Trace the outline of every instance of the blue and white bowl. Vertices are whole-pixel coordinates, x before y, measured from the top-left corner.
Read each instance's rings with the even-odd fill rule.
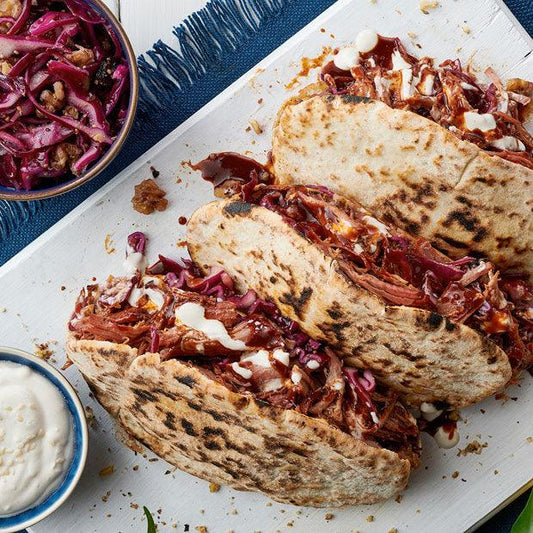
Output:
[[[17,514],[6,517],[0,516],[0,533],[8,533],[20,531],[44,519],[62,505],[73,491],[79,480],[85,465],[88,449],[88,435],[86,419],[83,407],[74,389],[63,375],[48,363],[29,353],[16,349],[4,347],[0,347],[0,361],[8,361],[27,366],[42,375],[54,385],[60,392],[71,415],[73,423],[74,447],[71,462],[61,483],[45,500],[31,508]]]

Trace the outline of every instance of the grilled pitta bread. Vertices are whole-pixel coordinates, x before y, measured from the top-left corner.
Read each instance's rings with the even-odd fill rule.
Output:
[[[461,140],[436,123],[412,112],[390,108],[382,102],[346,95],[315,94],[320,85],[313,85],[297,97],[288,101],[281,109],[274,130],[272,155],[275,174],[281,185],[317,183],[360,203],[376,215],[415,235],[423,236],[454,258],[471,253],[487,257],[501,269],[533,272],[533,170],[486,153],[470,142]]]
[[[240,490],[260,491],[279,502],[318,507],[373,503],[387,499],[405,488],[410,470],[410,462],[391,451],[371,446],[343,432],[320,419],[310,418],[295,411],[282,409],[234,392],[204,375],[198,368],[176,360],[161,361],[159,355],[150,353],[137,357],[137,350],[126,345],[101,341],[77,340],[70,334],[67,343],[67,353],[86,379],[97,399],[119,422],[129,435],[161,457],[186,472],[212,482],[229,485]]]
[[[206,272],[209,264],[220,266],[234,279],[239,289],[253,288],[262,297],[274,302],[284,315],[297,322],[311,337],[328,342],[337,353],[349,359],[349,365],[370,369],[379,381],[400,392],[409,403],[443,401],[454,407],[461,407],[474,403],[504,387],[512,374],[506,354],[494,343],[467,326],[453,324],[439,315],[426,310],[388,305],[383,300],[347,279],[335,261],[289,226],[280,215],[265,208],[233,200],[209,203],[198,209],[190,219],[187,237],[190,256]]]

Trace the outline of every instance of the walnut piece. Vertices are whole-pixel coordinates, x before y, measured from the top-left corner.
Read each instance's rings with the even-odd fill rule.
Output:
[[[154,210],[160,211],[164,211],[168,204],[168,200],[165,198],[166,192],[159,187],[153,179],[147,179],[135,186],[135,193],[132,202],[134,208],[137,212],[148,215],[154,212]]]
[[[53,84],[53,88],[54,92],[47,89],[42,92],[40,96],[41,101],[44,107],[50,112],[54,113],[60,110],[64,107],[65,101],[65,93],[63,83],[58,81]]]
[[[11,17],[15,19],[19,17],[22,11],[22,4],[20,0],[0,0],[0,17]]]
[[[70,143],[65,142],[59,144],[55,149],[50,160],[50,164],[54,169],[59,170],[65,169],[68,165],[69,167],[78,160],[82,153],[82,151],[79,147],[75,145]]]
[[[89,64],[94,62],[94,54],[92,50],[78,46],[78,50],[71,53],[65,55],[66,59],[73,63],[75,65],[79,67],[83,67]]]

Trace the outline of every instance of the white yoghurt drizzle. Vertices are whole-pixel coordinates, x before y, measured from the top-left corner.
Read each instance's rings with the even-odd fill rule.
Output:
[[[71,415],[59,390],[41,374],[26,366],[2,360],[0,364],[0,516],[9,516],[20,512],[42,502],[57,488],[64,478],[72,460],[74,448],[73,423]]]
[[[160,279],[152,276],[143,276],[142,280],[142,286],[133,288],[128,298],[128,303],[132,306],[136,307],[141,297],[146,295],[151,303],[159,310],[163,307],[165,299],[161,292],[146,286],[153,281],[154,285],[158,286],[162,285]]]
[[[439,447],[445,449],[449,449],[455,447],[459,442],[460,438],[459,433],[455,426],[453,430],[453,434],[448,433],[444,431],[443,427],[439,427],[435,433],[434,438],[436,442]]]
[[[435,441],[440,448],[447,449],[455,447],[459,443],[460,437],[457,427],[454,427],[453,434],[446,432],[443,427],[439,427],[433,437],[434,437]],[[428,421],[433,421],[444,412],[436,408],[434,404],[427,402],[423,402],[420,406],[420,413],[423,418]]]
[[[481,114],[475,112],[467,111],[463,115],[465,126],[469,131],[480,130],[481,132],[485,132],[490,131],[496,128],[496,122],[493,115],[489,113]]]
[[[386,236],[390,236],[390,234],[386,225],[369,215],[366,215],[362,217],[362,219],[368,226],[372,227],[377,230],[376,231],[382,235]]]
[[[354,45],[340,49],[333,59],[333,61],[336,67],[342,70],[349,70],[359,64],[360,54],[369,52],[374,49],[378,42],[378,34],[373,30],[367,29],[360,32],[356,37]]]
[[[264,349],[244,354],[241,358],[239,362],[235,362],[231,365],[234,371],[240,375],[245,379],[250,379],[253,375],[253,370],[243,367],[239,363],[250,363],[254,366],[265,368],[269,368],[272,366],[269,356],[270,352]],[[283,380],[280,378],[274,378],[261,384],[261,388],[262,392],[268,392],[280,389],[283,385]],[[289,366],[290,360],[289,353],[281,349],[277,349],[272,352],[272,357],[277,360],[285,366]]]
[[[143,253],[136,252],[131,246],[127,245],[126,254],[126,258],[124,261],[123,266],[127,274],[131,276],[135,275],[137,271],[143,273],[147,266],[146,259]]]
[[[192,302],[186,302],[175,310],[176,321],[181,323],[188,327],[204,333],[210,340],[216,341],[226,348],[237,351],[246,349],[246,345],[243,341],[231,339],[223,323],[218,320],[205,318],[205,308],[199,304]]]

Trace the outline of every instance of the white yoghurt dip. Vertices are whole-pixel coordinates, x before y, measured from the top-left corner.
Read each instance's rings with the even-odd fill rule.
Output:
[[[0,516],[14,515],[44,501],[62,482],[72,460],[74,449],[73,420],[60,391],[40,373],[27,366],[7,361],[0,361]]]

